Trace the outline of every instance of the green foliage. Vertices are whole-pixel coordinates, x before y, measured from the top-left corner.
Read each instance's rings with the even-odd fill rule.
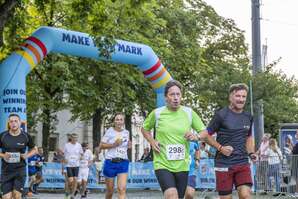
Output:
[[[297,93],[298,88],[298,84],[297,80],[293,77],[287,77],[283,72],[274,70],[274,66],[278,63],[274,63],[267,66],[265,69],[264,73],[260,73],[255,77],[253,91],[254,89],[254,101],[262,99],[264,108],[264,119],[265,131],[271,134],[275,137],[278,137],[278,130],[281,123],[293,123],[297,122],[298,118]]]
[[[248,48],[244,40],[243,31],[236,27],[234,21],[219,16],[214,9],[201,0],[85,0],[68,0],[64,1],[52,0],[42,1],[24,1],[15,8],[4,29],[4,45],[1,49],[0,60],[6,57],[27,37],[36,29],[43,25],[59,27],[89,33],[94,38],[99,49],[99,54],[109,60],[115,43],[114,38],[143,43],[151,47],[158,55],[164,65],[174,78],[182,82],[184,86],[184,103],[191,106],[201,115],[205,122],[209,122],[214,110],[227,105],[227,93],[229,86],[233,83],[253,81],[253,94],[254,100],[263,98],[266,131],[276,134],[279,122],[296,122],[298,107],[296,102],[297,82],[294,78],[288,78],[279,71],[274,71],[272,66],[267,67],[266,71],[253,79],[250,70]],[[155,97],[148,80],[144,79],[143,74],[133,66],[61,55],[50,55],[28,76],[28,119],[30,124],[35,124],[37,120],[46,121],[40,110],[49,108],[51,115],[62,109],[69,108],[73,113],[73,119],[79,118],[85,120],[92,118],[97,110],[101,110],[102,116],[118,111],[124,111],[129,115],[137,110],[143,113],[152,110],[155,106]],[[54,126],[55,120],[53,116],[51,125]],[[247,107],[249,109],[250,100]]]
[[[69,107],[65,97],[68,93],[65,93],[66,87],[69,83],[71,77],[71,71],[68,60],[64,57],[60,55],[49,55],[41,64],[28,75],[27,82],[28,114],[28,119],[32,126],[28,126],[33,130],[34,129],[34,125],[37,124],[37,120],[43,122],[45,117],[51,117],[53,121],[51,128],[53,133],[55,129],[54,124],[56,117],[54,113]],[[50,110],[50,116],[44,114],[41,110],[45,110],[46,109]],[[34,119],[36,121],[31,121]]]

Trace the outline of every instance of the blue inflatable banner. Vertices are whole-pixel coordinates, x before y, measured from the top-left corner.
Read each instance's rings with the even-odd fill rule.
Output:
[[[171,80],[172,78],[155,53],[152,48],[146,45],[122,40],[115,40],[114,51],[109,59],[100,56],[99,51],[102,50],[97,48],[91,36],[85,33],[72,31],[59,28],[49,27],[41,27],[27,38],[17,51],[14,52],[0,64],[0,133],[6,129],[7,118],[10,113],[18,113],[23,123],[24,129],[26,129],[26,112],[26,76],[32,70],[50,53],[60,53],[64,54],[95,59],[105,61],[109,61],[122,64],[130,64],[136,66],[144,75],[149,81],[156,94],[156,104],[159,107],[165,104],[164,97],[164,88],[167,82]]]

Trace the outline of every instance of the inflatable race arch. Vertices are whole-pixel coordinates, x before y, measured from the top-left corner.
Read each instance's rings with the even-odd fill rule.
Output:
[[[0,105],[0,133],[6,129],[7,118],[10,113],[15,113],[19,114],[23,123],[26,124],[26,75],[41,61],[45,58],[47,54],[51,52],[90,58],[107,61],[107,59],[99,56],[99,50],[95,45],[95,44],[89,34],[50,27],[42,27],[37,30],[22,44],[20,49],[13,53],[0,64],[0,94],[1,98]],[[118,63],[135,65],[142,71],[144,75],[150,82],[157,96],[157,107],[164,105],[164,87],[166,83],[172,79],[172,78],[152,49],[152,48],[146,45],[120,40],[116,40],[115,51],[112,53],[110,61]]]

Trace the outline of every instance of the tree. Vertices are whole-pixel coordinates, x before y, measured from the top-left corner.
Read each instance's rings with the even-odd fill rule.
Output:
[[[32,131],[39,120],[42,124],[42,146],[43,146],[46,159],[48,158],[50,135],[55,132],[55,124],[57,120],[56,113],[61,110],[67,108],[67,102],[65,99],[65,92],[70,75],[70,62],[66,57],[59,55],[49,55],[29,74],[27,83],[28,87],[27,97],[28,99],[28,122],[33,126],[28,126]],[[60,23],[60,17],[63,13],[61,2],[52,0],[47,2],[43,1],[36,1],[32,4],[28,4],[26,8],[28,22],[34,21],[34,23],[38,28],[41,24],[45,24],[49,26],[53,26]],[[36,16],[41,16],[38,21],[36,21]]]
[[[82,59],[84,67],[84,74],[80,75],[80,79],[76,79],[73,83],[75,86],[71,86],[69,91],[70,95],[70,100],[74,116],[87,119],[93,116],[93,128],[98,131],[93,133],[94,137],[100,139],[99,125],[103,119],[107,114],[111,114],[117,111],[124,111],[129,119],[138,102],[141,104],[140,107],[145,108],[152,105],[155,97],[147,98],[153,95],[148,82],[144,79],[142,74],[135,68],[131,66],[104,62],[98,62]],[[137,2],[131,1],[92,1],[93,7],[82,6],[82,2],[74,1],[71,7],[75,10],[69,18],[69,22],[76,24],[77,29],[83,29],[98,38],[104,37],[112,39],[117,38],[142,42],[147,39],[143,35],[147,32],[143,30],[144,23],[149,22],[155,24],[149,20],[155,20],[151,10],[154,5],[141,1]],[[79,89],[71,89],[83,84],[81,83],[85,81],[85,85]],[[100,140],[95,140],[93,144],[97,144]],[[85,99],[88,94],[88,100]],[[80,19],[78,21],[72,19]],[[146,104],[144,99],[147,99]],[[95,115],[97,119],[94,119]],[[79,71],[80,69],[74,70]]]
[[[49,144],[50,135],[55,132],[55,124],[57,120],[56,115],[57,112],[64,109],[68,107],[67,101],[65,99],[65,91],[67,83],[69,79],[70,75],[69,63],[62,58],[64,57],[57,55],[49,55],[40,65],[40,66],[31,72],[28,77],[28,86],[27,90],[28,106],[28,119],[33,126],[28,126],[32,131],[39,120],[42,124],[42,144],[45,153],[45,157],[48,158]],[[36,121],[31,121],[34,119]]]
[[[255,78],[253,82],[253,91],[254,101],[262,99],[264,107],[264,124],[265,132],[271,134],[275,137],[278,137],[280,124],[283,123],[293,123],[297,122],[298,117],[297,94],[298,88],[298,84],[297,80],[293,77],[287,77],[283,72],[274,70],[274,68],[277,63],[276,61],[275,63],[268,65],[265,69],[264,73],[259,73]]]
[[[4,28],[7,22],[12,15],[13,15],[14,9],[18,4],[18,1],[16,0],[1,0],[0,3],[0,49],[3,45],[3,34]]]
[[[207,123],[215,110],[227,104],[228,88],[232,83],[244,82],[248,83],[252,79],[247,48],[242,31],[238,29],[232,20],[220,17],[213,9],[201,0],[180,0],[176,1],[160,0],[97,0],[39,1],[24,1],[16,6],[11,10],[3,32],[4,44],[1,49],[0,59],[4,58],[17,47],[21,40],[27,37],[41,25],[55,26],[89,33],[94,37],[100,49],[100,54],[108,57],[110,48],[114,43],[115,38],[147,44],[156,52],[167,69],[175,79],[181,81],[185,88],[184,103],[193,107]],[[149,82],[144,78],[142,73],[132,66],[81,58],[77,58],[60,55],[50,55],[28,76],[28,122],[32,128],[37,121],[42,121],[45,147],[49,136],[55,129],[55,114],[62,109],[69,108],[73,114],[73,119],[93,120],[93,128],[94,146],[100,141],[101,133],[101,124],[110,119],[110,114],[121,110],[126,113],[128,127],[130,115],[137,110],[144,114],[155,107],[155,97]],[[265,73],[253,79],[253,85],[265,85],[253,87],[255,100],[262,96],[264,101],[266,131],[275,132],[279,122],[295,121],[297,113],[296,97],[297,83],[295,79],[287,78],[282,74],[274,71],[269,67]],[[8,1],[1,1],[0,9],[3,3]],[[104,35],[105,41],[101,39]]]
[[[157,10],[157,15],[163,18],[167,23],[163,30],[167,35],[167,50],[164,54],[165,62],[173,76],[185,86],[184,103],[193,107],[203,118],[206,123],[213,114],[214,110],[227,104],[227,91],[230,84],[243,81],[248,83],[250,78],[249,65],[249,61],[247,51],[247,47],[244,41],[244,36],[242,31],[238,29],[233,21],[222,18],[212,8],[202,1],[198,0],[190,0],[186,1],[173,1],[171,5],[166,1],[160,1],[162,9]]]

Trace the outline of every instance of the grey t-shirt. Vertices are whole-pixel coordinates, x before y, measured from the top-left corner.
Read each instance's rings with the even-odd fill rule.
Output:
[[[243,112],[239,113],[234,112],[227,107],[225,107],[216,112],[213,118],[209,124],[207,129],[210,135],[217,133],[217,141],[223,146],[227,146],[227,145],[231,146],[235,149],[230,156],[226,156],[221,153],[216,152],[215,163],[215,167],[230,167],[235,165],[244,164],[248,164],[248,156],[246,148],[246,141],[249,135],[251,137],[251,131],[253,120],[251,114],[247,112]]]

